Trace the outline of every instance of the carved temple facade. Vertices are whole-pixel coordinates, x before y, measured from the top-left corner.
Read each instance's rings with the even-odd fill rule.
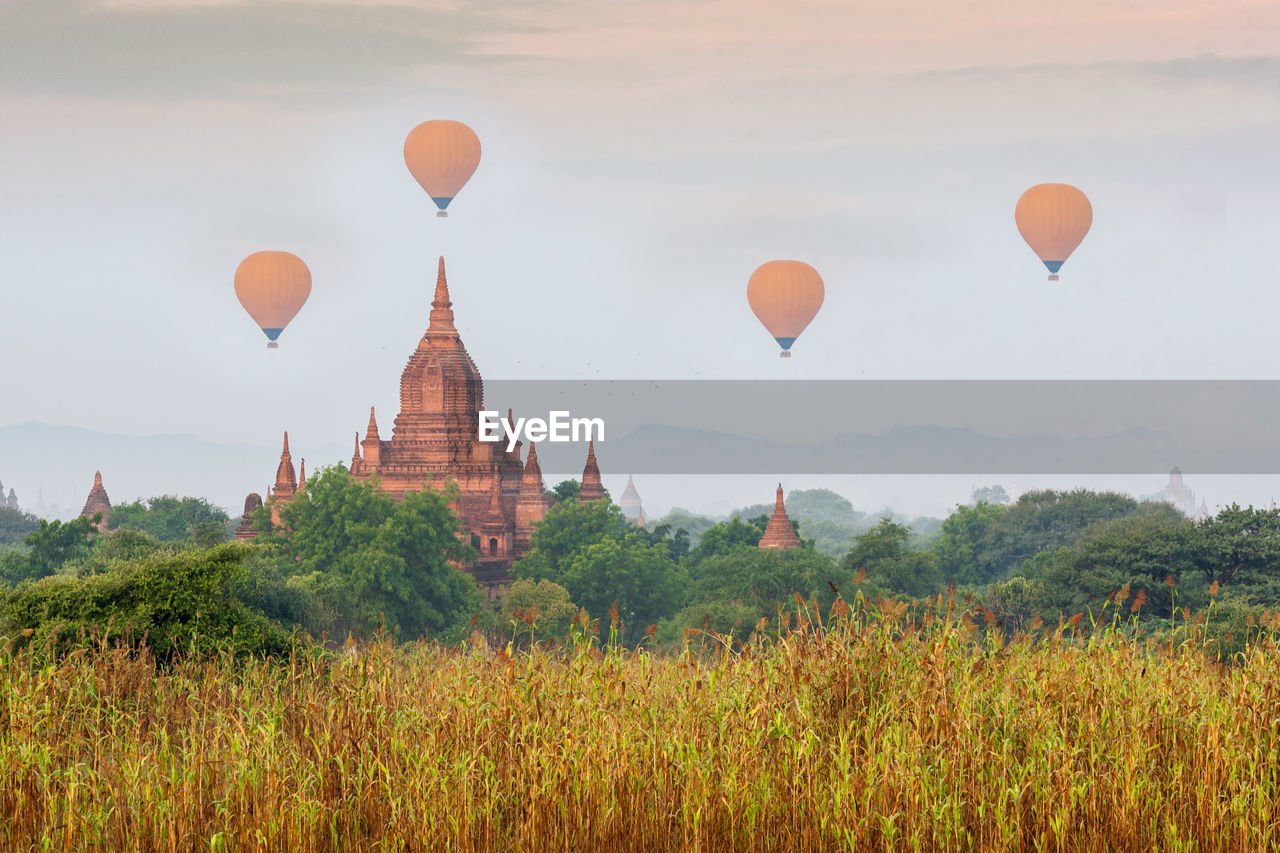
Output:
[[[531,442],[524,460],[521,441],[508,453],[505,442],[481,442],[478,436],[479,412],[485,408],[483,379],[456,330],[443,258],[440,259],[428,327],[407,362],[400,380],[400,411],[394,421],[391,438],[383,438],[372,406],[363,440],[357,431],[350,472],[363,480],[377,475],[379,487],[400,501],[406,493],[431,488],[442,492],[451,481],[459,490],[450,505],[461,522],[462,533],[480,556],[465,568],[490,597],[501,595],[509,583],[512,563],[527,554],[533,530],[554,501],[545,488],[535,448]],[[277,521],[280,506],[305,488],[305,466],[300,477],[295,474],[286,434],[275,483],[266,502]],[[589,446],[579,499],[587,501],[605,497],[592,441]],[[263,501],[256,493],[246,498],[245,517]],[[246,522],[236,533],[241,538],[251,538],[254,533]]]

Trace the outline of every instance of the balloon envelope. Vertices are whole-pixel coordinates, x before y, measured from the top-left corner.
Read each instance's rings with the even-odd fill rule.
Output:
[[[234,279],[235,292],[242,305],[267,336],[272,347],[282,331],[305,303],[311,291],[311,275],[305,263],[293,253],[281,251],[260,251],[246,257],[237,268]]]
[[[794,260],[774,260],[761,265],[751,274],[747,288],[747,297],[753,312],[782,348],[782,357],[789,357],[789,350],[795,340],[816,315],[823,302],[825,293],[823,280],[814,268],[806,263]]]
[[[481,149],[479,138],[465,123],[449,120],[431,120],[418,125],[407,136],[404,146],[404,158],[410,172],[439,208],[441,215],[445,215],[445,209],[473,174],[480,161]]]
[[[1092,207],[1085,194],[1073,186],[1057,183],[1049,183],[1030,187],[1018,200],[1015,211],[1015,220],[1020,234],[1049,270],[1051,280],[1056,280],[1058,270],[1084,238],[1092,224]]]

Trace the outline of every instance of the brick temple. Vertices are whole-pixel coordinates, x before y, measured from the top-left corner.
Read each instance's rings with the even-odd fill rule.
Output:
[[[462,531],[480,556],[466,569],[491,598],[502,594],[510,581],[510,565],[528,552],[533,529],[555,500],[545,489],[535,447],[530,442],[527,459],[522,459],[522,441],[509,453],[504,442],[481,442],[478,437],[478,414],[485,406],[483,381],[455,326],[444,261],[440,258],[428,327],[403,370],[400,383],[400,408],[389,439],[382,438],[372,406],[363,440],[357,431],[350,472],[363,480],[377,474],[380,487],[399,501],[407,493],[429,487],[441,492],[452,481],[459,491],[451,506],[460,519]],[[286,433],[277,475],[267,503],[276,519],[281,505],[305,488],[305,467],[300,478],[295,474]],[[587,501],[605,497],[592,441],[588,450],[579,499]],[[262,501],[256,493],[246,499],[246,515]],[[254,532],[244,523],[236,535],[250,539]]]
[[[758,544],[759,549],[789,549],[802,547],[802,544],[786,512],[782,487],[779,483],[776,493],[775,508],[764,533]]]

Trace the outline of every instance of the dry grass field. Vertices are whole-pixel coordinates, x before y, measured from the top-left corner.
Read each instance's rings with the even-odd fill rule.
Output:
[[[83,650],[53,664],[23,652],[0,655],[0,848],[16,850],[865,850],[1138,850],[1263,850],[1280,846],[1280,647],[1261,637],[1227,666],[1208,656],[1197,625],[1179,623],[1159,638],[1129,639],[1123,619],[1091,629],[1088,619],[1003,638],[951,603],[934,598],[928,613],[890,604],[782,619],[744,646],[699,636],[682,656],[604,648],[586,632],[556,649],[374,644],[357,654],[301,655],[286,661],[190,661],[163,665],[125,650]]]

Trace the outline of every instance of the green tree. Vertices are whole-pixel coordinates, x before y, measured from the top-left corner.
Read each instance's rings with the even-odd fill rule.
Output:
[[[571,559],[588,547],[608,539],[619,539],[634,529],[618,507],[607,499],[582,503],[575,500],[563,502],[552,507],[533,530],[530,552],[513,566],[513,577],[537,580],[548,579],[561,584]]]
[[[226,512],[212,505],[204,498],[164,495],[114,506],[108,518],[107,529],[129,529],[145,533],[157,541],[172,542],[195,542],[205,548],[229,540],[232,534],[230,520]]]
[[[669,554],[674,560],[679,560],[688,555],[690,551],[690,540],[688,531],[684,529],[676,529],[666,522],[637,529],[636,532],[647,540],[651,545],[664,544],[667,548]]]
[[[693,513],[689,510],[674,506],[668,513],[657,520],[656,525],[669,525],[675,531],[685,530],[688,534],[691,544],[695,545],[702,534],[716,523],[714,519]]]
[[[15,584],[25,580],[34,580],[53,575],[68,564],[79,564],[89,555],[92,545],[91,537],[98,539],[92,520],[80,516],[69,522],[40,520],[37,529],[26,537],[24,543],[27,547],[26,552],[9,552],[0,561],[0,573],[6,583]]]
[[[973,504],[987,504],[1001,506],[1008,505],[1011,500],[1009,495],[1003,486],[996,484],[975,489],[972,496]]]
[[[960,584],[986,584],[994,580],[999,570],[992,553],[992,529],[1006,511],[1005,507],[992,503],[979,503],[974,507],[960,506],[943,522],[939,536],[930,547],[937,559],[942,578]]]
[[[519,579],[512,583],[503,602],[503,617],[516,636],[541,641],[566,638],[578,609],[563,586],[546,580],[538,581]]]
[[[742,546],[756,547],[767,527],[768,516],[758,516],[749,522],[745,522],[735,515],[727,521],[718,523],[705,531],[700,538],[698,544],[689,553],[686,563],[692,577],[697,575],[699,565],[710,557],[732,553]]]
[[[786,505],[789,517],[800,521],[802,525],[806,523],[828,522],[846,527],[853,527],[863,514],[855,510],[848,499],[831,490],[819,488],[806,490],[793,490],[786,496]]]
[[[576,501],[580,492],[581,484],[579,481],[570,479],[562,481],[552,488],[551,493],[558,503],[562,503]]]
[[[1208,581],[1204,579],[1205,541],[1204,533],[1170,506],[1149,504],[1132,514],[1095,523],[1085,530],[1073,545],[1039,555],[1025,566],[1023,574],[1038,583],[1038,590],[1030,599],[1037,613],[1047,620],[1088,611],[1098,614],[1111,596],[1128,585],[1130,598],[1119,607],[1131,606],[1141,592],[1140,616],[1169,618],[1176,594],[1178,606],[1200,607],[1206,602]],[[1170,589],[1165,579],[1172,578],[1176,586]]]
[[[404,639],[460,634],[470,617],[481,609],[481,598],[473,580],[456,567],[475,557],[473,550],[458,540],[458,521],[447,505],[451,494],[428,490],[406,494],[400,503],[381,490],[373,477],[364,482],[350,476],[342,465],[322,469],[308,478],[308,489],[281,509],[281,529],[269,537],[283,553],[285,571],[299,576],[319,601],[335,615],[334,631],[370,634],[383,624]]]
[[[856,538],[856,543],[841,563],[847,574],[865,570],[867,580],[875,586],[899,594],[914,597],[923,597],[939,591],[941,587],[941,576],[936,557],[929,551],[913,550],[909,544],[911,529],[884,516],[874,528]]]
[[[29,535],[38,529],[40,519],[33,515],[10,507],[0,507],[0,546],[11,545],[21,542]]]
[[[607,622],[610,609],[616,603],[620,620],[620,640],[633,646],[643,638],[646,627],[672,615],[683,602],[688,580],[685,570],[671,559],[664,544],[652,545],[635,533],[628,533],[620,538],[607,537],[573,554],[564,569],[562,583],[573,600],[594,617]]]
[[[1203,538],[1206,558],[1202,570],[1207,581],[1217,580],[1220,585],[1237,588],[1268,587],[1280,581],[1280,510],[1262,510],[1251,507],[1242,509],[1235,503],[1201,524],[1198,528]]]
[[[1006,579],[1025,562],[1041,552],[1050,552],[1074,544],[1092,524],[1137,513],[1141,505],[1129,496],[1111,492],[1093,492],[1083,488],[1072,491],[1038,490],[1025,493],[986,529],[978,575],[990,579]]]
[[[834,559],[811,548],[769,549],[740,545],[730,551],[710,556],[702,563],[687,604],[663,626],[660,637],[665,645],[678,642],[684,629],[708,627],[720,634],[733,634],[744,640],[764,617],[774,622],[780,609],[785,613],[794,610],[796,593],[808,601],[816,599],[824,615],[834,601],[835,591],[846,578]]]
[[[0,633],[16,637],[39,652],[46,650],[56,655],[87,642],[147,643],[162,661],[176,654],[210,654],[228,648],[240,654],[280,654],[288,649],[290,640],[286,631],[237,599],[231,589],[244,578],[243,561],[249,550],[243,545],[231,544],[212,548],[164,554],[88,577],[54,576],[0,594]]]

